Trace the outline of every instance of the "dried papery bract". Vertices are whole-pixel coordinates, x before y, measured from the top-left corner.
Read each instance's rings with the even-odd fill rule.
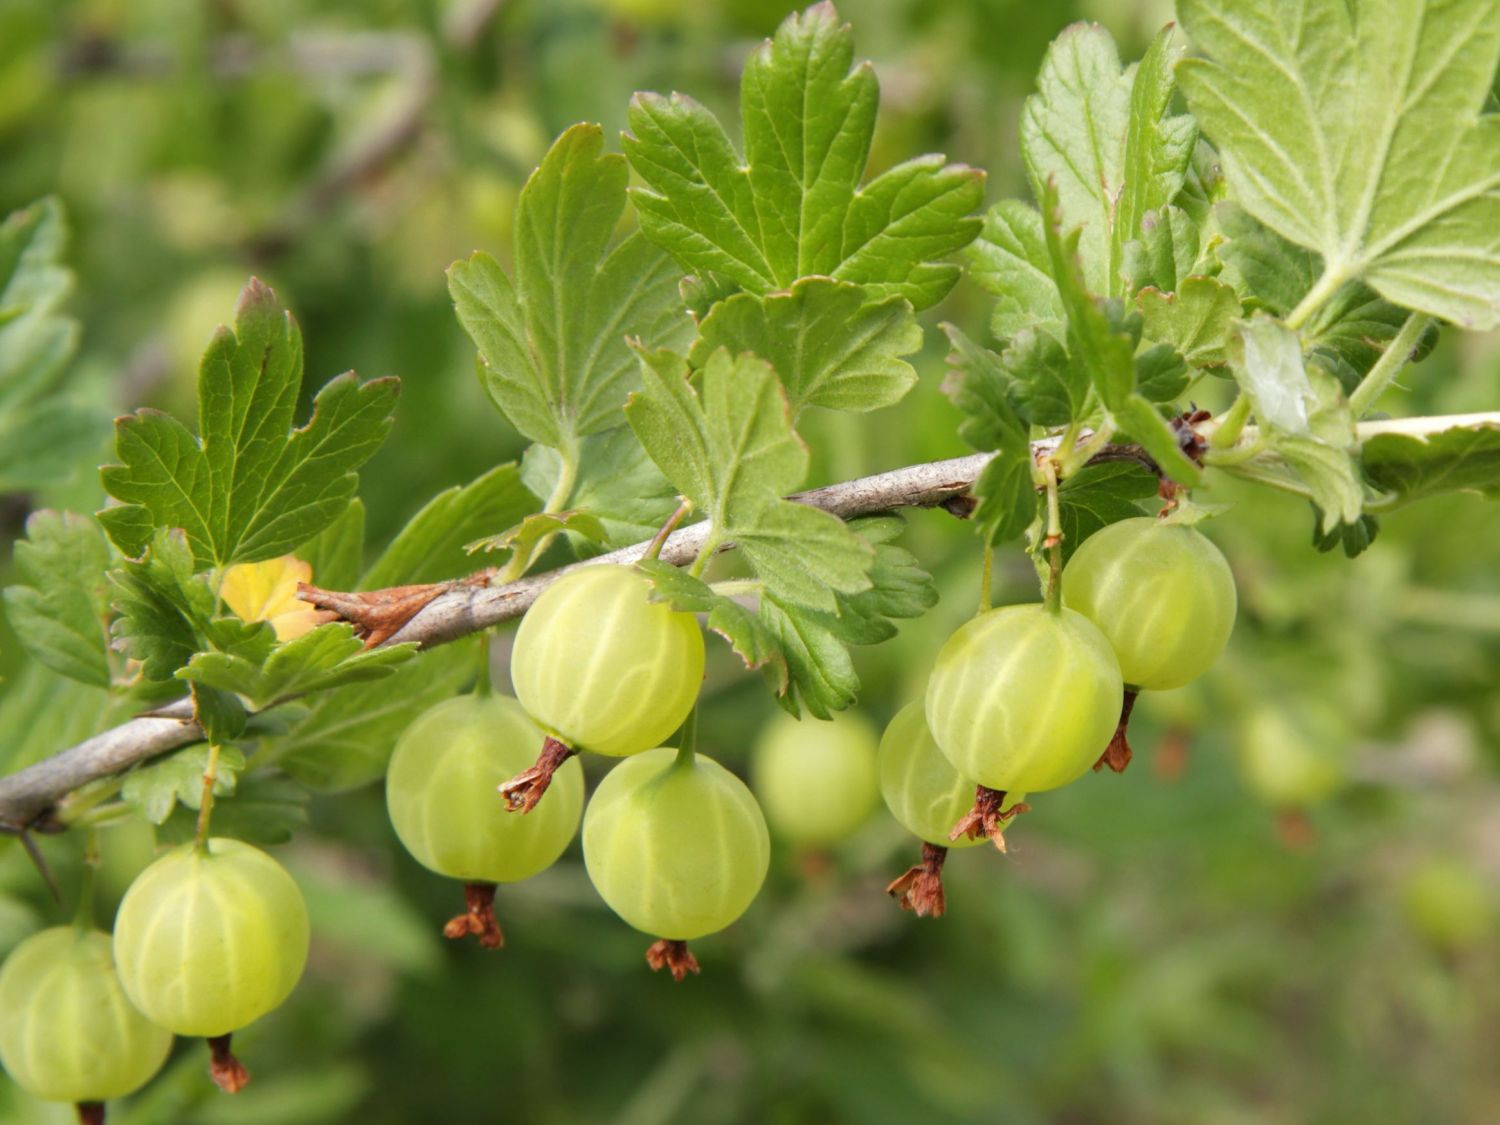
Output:
[[[508,811],[528,814],[535,808],[547,791],[557,771],[578,752],[555,738],[549,736],[544,739],[542,749],[534,764],[499,786],[498,791],[503,798]]]
[[[501,949],[505,943],[504,935],[494,912],[495,885],[487,883],[465,883],[464,888],[466,911],[448,921],[443,928],[444,936],[451,940],[458,940],[468,936],[476,937],[480,945],[487,949]]]
[[[902,910],[913,913],[919,917],[940,917],[945,913],[946,903],[942,872],[948,851],[946,847],[923,842],[922,860],[889,884],[886,889],[888,894],[895,899]]]
[[[979,784],[976,788],[974,806],[955,824],[950,833],[950,840],[955,841],[962,839],[976,840],[987,839],[1003,854],[1008,850],[1002,831],[1007,823],[1016,816],[1029,810],[1030,806],[1013,798],[1007,798],[1007,792],[991,789]]]
[[[686,941],[678,940],[659,939],[650,945],[646,951],[645,958],[652,971],[668,970],[675,981],[682,982],[689,974],[698,975],[701,971],[698,961],[689,949]]]

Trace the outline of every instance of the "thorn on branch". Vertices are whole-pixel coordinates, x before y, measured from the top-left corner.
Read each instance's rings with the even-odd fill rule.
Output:
[[[913,913],[918,917],[941,917],[945,912],[945,892],[941,874],[948,852],[948,847],[923,842],[922,861],[891,882],[887,888],[887,893],[896,899],[901,909]]]
[[[1006,792],[977,785],[974,806],[955,826],[949,835],[950,840],[988,838],[999,852],[1004,853],[1008,850],[1002,833],[1007,822],[1023,812],[1029,811],[1030,806],[1023,802],[1014,805],[1008,809],[1004,808]]]
[[[366,649],[377,647],[391,638],[424,608],[440,595],[457,588],[488,586],[494,573],[492,568],[459,579],[438,583],[400,586],[366,592],[342,592],[325,590],[307,583],[298,583],[298,598],[327,612],[329,620],[344,620],[353,625],[356,634],[364,639]]]
[[[494,913],[493,905],[497,887],[490,883],[466,883],[464,887],[466,912],[448,920],[443,929],[444,936],[451,940],[458,940],[471,935],[477,937],[479,944],[486,949],[500,949],[505,943],[503,932]]]
[[[698,962],[689,949],[686,941],[680,940],[659,939],[648,948],[645,955],[648,964],[653,971],[669,970],[674,980],[681,983],[688,974],[698,975],[701,970]]]

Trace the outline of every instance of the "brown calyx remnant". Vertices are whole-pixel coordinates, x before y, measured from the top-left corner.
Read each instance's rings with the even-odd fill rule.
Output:
[[[373,648],[390,639],[424,608],[440,595],[454,589],[488,585],[494,572],[488,569],[456,580],[438,583],[398,586],[366,592],[329,591],[306,583],[298,583],[298,598],[327,612],[324,621],[343,620],[353,625],[356,634],[364,639],[366,648]]]
[[[941,874],[948,852],[948,847],[923,842],[922,861],[888,884],[887,893],[896,899],[902,910],[914,913],[918,917],[941,917],[945,912],[945,893]]]
[[[1120,717],[1115,731],[1108,746],[1092,768],[1096,773],[1107,765],[1114,773],[1123,773],[1133,759],[1133,753],[1129,744],[1127,734],[1130,718],[1139,692],[1127,687],[1124,692]]]
[[[548,736],[536,761],[532,766],[499,787],[499,792],[505,798],[508,811],[527,813],[535,807],[547,790],[554,774],[576,751],[555,738]]]
[[[1020,813],[1029,811],[1030,806],[1022,801],[1007,809],[1003,808],[1007,792],[978,785],[974,804],[970,811],[957,823],[949,835],[950,840],[989,838],[999,852],[1005,853],[1007,849],[1002,830],[1006,823]]]
[[[465,883],[464,888],[466,912],[449,920],[442,930],[446,938],[456,941],[471,935],[477,937],[480,945],[487,949],[498,949],[504,947],[504,934],[494,914],[493,905],[497,887],[490,883]]]
[[[696,975],[700,973],[700,967],[695,957],[688,948],[686,941],[680,940],[658,939],[646,951],[645,957],[652,971],[669,970],[674,980],[681,983],[689,973]]]
[[[81,1125],[104,1125],[106,1118],[106,1108],[104,1102],[78,1102],[75,1108]]]
[[[232,1094],[240,1092],[250,1081],[250,1074],[231,1051],[231,1042],[232,1034],[225,1034],[220,1036],[208,1037],[207,1042],[211,1051],[210,1075],[215,1084],[222,1091]]]

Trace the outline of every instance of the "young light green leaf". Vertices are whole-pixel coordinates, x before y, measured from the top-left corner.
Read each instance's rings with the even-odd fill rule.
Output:
[[[116,450],[121,463],[102,469],[104,486],[123,506],[103,510],[98,517],[118,547],[129,556],[140,555],[155,528],[181,528],[200,568],[266,560],[290,552],[334,521],[350,502],[357,485],[356,470],[378,449],[389,429],[399,382],[389,378],[359,384],[351,372],[333,379],[317,394],[311,419],[302,428],[291,429],[301,381],[302,355],[300,333],[271,290],[253,278],[239,298],[234,331],[221,326],[204,353],[198,382],[200,439],[167,414],[145,409],[116,421]]]
[[[112,629],[117,645],[131,658],[141,662],[144,676],[153,681],[170,680],[179,667],[185,666],[199,647],[198,625],[212,615],[213,594],[204,578],[195,576],[192,551],[181,531],[158,531],[140,560],[127,560],[109,575],[114,591],[113,607],[119,616]]]
[[[1114,40],[1101,25],[1079,23],[1068,27],[1051,43],[1037,79],[1037,91],[1024,103],[1020,131],[1022,153],[1035,198],[1042,201],[1052,183],[1056,201],[1050,208],[1044,203],[1042,212],[1061,209],[1061,223],[1069,229],[1080,228],[1076,242],[1088,291],[1107,296],[1116,289],[1110,251],[1114,203],[1124,179],[1124,141],[1131,118],[1131,80],[1124,74]]]
[[[606,536],[605,527],[597,517],[585,510],[534,513],[500,534],[480,539],[466,545],[467,552],[502,550],[528,558],[542,540],[562,532],[567,532],[597,544],[603,542]]]
[[[1424,438],[1396,433],[1381,433],[1365,441],[1361,450],[1361,461],[1367,481],[1376,489],[1387,494],[1390,505],[1455,491],[1473,491],[1492,499],[1500,497],[1500,426],[1487,424],[1469,427],[1457,427]]]
[[[637,94],[631,103],[624,151],[646,187],[631,189],[644,231],[693,272],[718,275],[751,294],[766,295],[815,274],[867,286],[879,295],[903,297],[920,310],[944,297],[960,275],[957,266],[939,263],[973,239],[980,224],[971,214],[982,203],[983,173],[930,156],[905,162],[860,188],[869,154],[878,99],[877,81],[868,63],[853,67],[853,35],[828,2],[790,16],[746,64],[740,86],[745,157],[741,159],[721,124],[699,103],[680,95]]]
[[[386,678],[416,653],[416,645],[396,645],[367,650],[348,624],[341,622],[323,625],[275,648],[263,661],[227,652],[198,652],[176,675],[178,679],[238,696],[258,710],[284,697],[325,691],[342,685]]]
[[[1129,296],[1150,285],[1163,293],[1174,293],[1185,278],[1211,270],[1217,272],[1218,264],[1215,259],[1202,260],[1203,251],[1199,226],[1184,210],[1173,205],[1145,213],[1136,237],[1123,247],[1121,270],[1125,280],[1124,292]]]
[[[1142,398],[1154,403],[1173,403],[1185,390],[1191,381],[1192,375],[1187,363],[1182,356],[1172,345],[1163,343],[1146,349],[1135,357],[1137,391]]]
[[[446,644],[402,665],[388,679],[345,686],[314,697],[300,720],[284,733],[264,737],[258,758],[276,762],[292,777],[320,792],[337,792],[365,785],[382,777],[397,737],[416,716],[439,701],[451,697],[472,674],[475,656],[474,641]]]
[[[466,485],[452,487],[434,496],[406,525],[360,580],[360,588],[368,590],[412,583],[435,582],[458,576],[475,568],[464,547],[485,532],[513,526],[535,511],[538,502],[522,482],[520,470],[513,462],[495,467]]]
[[[990,328],[998,339],[1007,341],[1029,327],[1061,337],[1065,315],[1052,273],[1041,215],[1036,209],[1018,200],[1002,200],[993,205],[985,215],[979,237],[962,252],[971,278],[984,289],[998,298]]]
[[[0,228],[0,493],[42,488],[69,477],[77,463],[95,454],[108,427],[104,410],[58,388],[77,346],[78,325],[60,310],[72,287],[72,273],[63,265],[68,233],[60,204],[50,197],[8,216]]]
[[[1220,367],[1227,362],[1225,347],[1231,322],[1241,315],[1240,302],[1233,289],[1218,280],[1207,277],[1188,277],[1183,280],[1175,292],[1165,293],[1153,287],[1144,288],[1136,295],[1136,304],[1143,317],[1143,334],[1146,339],[1169,344],[1190,364],[1201,369]]]
[[[111,682],[108,648],[109,591],[105,574],[111,563],[109,544],[93,519],[78,514],[43,511],[32,514],[26,522],[26,538],[14,544],[14,563],[18,582],[4,591],[6,614],[19,642],[31,656],[51,668],[81,682],[107,688]]]
[[[1089,390],[1087,371],[1080,365],[1073,362],[1063,344],[1049,332],[1036,329],[1022,329],[1011,341],[1000,358],[1002,371],[1010,383],[1010,397],[1023,422],[1041,426],[1064,426],[1083,414]]]
[[[678,506],[678,493],[653,462],[627,424],[586,437],[580,445],[578,469],[571,486],[569,503],[596,518],[605,531],[601,548],[615,548],[650,538]],[[521,468],[522,480],[534,495],[547,498],[555,493],[564,467],[560,454],[544,445],[532,445],[525,453]],[[588,539],[577,539],[572,543],[575,553],[585,556],[598,552]]]
[[[240,778],[228,799],[215,803],[213,819],[213,835],[229,837],[262,846],[278,845],[289,841],[295,831],[308,823],[308,789],[289,778],[255,772]],[[180,803],[157,829],[157,840],[164,844],[187,843],[195,837],[197,815]]]
[[[1325,297],[1344,282],[1361,278],[1389,301],[1467,326],[1486,329],[1500,322],[1500,118],[1483,112],[1500,58],[1500,13],[1495,0],[1452,0],[1439,4],[1394,0],[1309,0],[1247,4],[1232,0],[1181,0],[1178,13],[1193,43],[1210,57],[1179,63],[1177,76],[1193,112],[1220,151],[1229,183],[1245,208],[1277,232],[1323,256],[1322,278],[1314,292]]]
[[[625,409],[637,437],[669,481],[711,521],[715,539],[736,542],[770,591],[795,603],[833,610],[835,592],[852,593],[868,588],[871,552],[839,519],[825,512],[781,498],[802,483],[807,470],[807,450],[792,427],[786,397],[772,367],[748,354],[733,358],[722,349],[710,356],[701,373],[702,397],[689,382],[687,362],[669,352],[641,352],[644,384]]]
[[[860,687],[849,651],[849,645],[878,643],[896,634],[890,618],[915,618],[938,601],[930,576],[917,565],[914,557],[894,543],[904,524],[897,518],[877,518],[853,522],[852,530],[875,550],[871,589],[852,596],[840,596],[835,613],[820,611],[784,602],[768,592],[761,599],[758,616],[786,659],[778,695],[780,704],[795,716],[802,706],[819,718],[829,718],[832,711],[845,709],[854,702]],[[775,688],[778,670],[772,666],[767,673]]]
[[[1087,465],[1061,483],[1059,490],[1059,512],[1063,533],[1062,547],[1065,560],[1092,534],[1111,523],[1147,514],[1140,502],[1157,495],[1159,479],[1135,461],[1110,461]]]
[[[1298,304],[1317,280],[1320,264],[1318,256],[1271,231],[1239,207],[1225,203],[1216,208],[1219,226],[1228,239],[1215,248],[1216,255],[1224,264],[1224,276],[1250,304],[1284,317]],[[1301,332],[1307,356],[1334,374],[1347,394],[1353,390],[1406,322],[1408,311],[1383,299],[1362,282],[1347,283],[1312,316]],[[1435,324],[1426,331],[1412,361],[1424,359],[1437,340]]]
[[[778,691],[784,691],[787,677],[785,660],[774,639],[756,614],[730,597],[717,593],[710,585],[674,566],[654,559],[638,561],[637,566],[649,576],[652,583],[654,600],[664,601],[679,611],[706,614],[706,627],[722,636],[748,669],[763,668],[774,683],[779,683]]]
[[[732,353],[751,352],[770,363],[783,382],[794,418],[807,406],[858,411],[872,410],[899,402],[917,381],[916,370],[902,358],[920,349],[923,337],[909,301],[899,297],[871,300],[866,288],[819,277],[800,280],[787,291],[762,296],[743,292],[718,303],[700,325],[689,359],[700,367],[717,348],[725,347]]]
[[[1074,368],[1073,383],[1078,387],[1086,387],[1091,381],[1106,408],[1117,411],[1135,388],[1134,354],[1139,337],[1139,324],[1123,322],[1093,296],[1084,275],[1080,250],[1082,230],[1076,229],[1065,234],[1062,228],[1063,214],[1056,182],[1049,179],[1042,187],[1044,230],[1052,266],[1067,319],[1066,337],[1068,357]],[[1078,417],[1076,411],[1068,420]]]
[[[619,425],[618,410],[637,383],[636,367],[625,338],[642,337],[654,346],[678,346],[692,333],[677,290],[681,274],[666,255],[638,234],[609,247],[624,208],[628,172],[624,156],[604,153],[602,128],[580,123],[563,132],[523,188],[516,210],[514,282],[494,259],[481,251],[449,268],[449,287],[459,319],[479,349],[482,381],[495,404],[523,436],[551,447],[572,450],[580,437]]]
[[[948,359],[951,371],[943,389],[966,416],[959,433],[977,449],[997,451],[976,480],[973,491],[979,502],[972,517],[986,541],[997,544],[1022,535],[1036,514],[1037,498],[1028,428],[1018,415],[1010,399],[1016,392],[1011,370],[1003,358],[973,342],[953,325],[943,325],[952,346]],[[1061,351],[1052,336],[1027,330],[1007,350],[1007,356],[1029,340],[1044,341]]]
[[[1107,295],[1125,295],[1123,271],[1127,244],[1139,238],[1146,216],[1164,211],[1182,189],[1197,140],[1197,123],[1189,115],[1167,116],[1173,90],[1172,68],[1185,51],[1170,24],[1159,33],[1136,68],[1131,87],[1128,125],[1125,136],[1121,184],[1113,205]]]
[[[200,807],[209,753],[208,745],[197,743],[134,769],[126,776],[121,789],[121,798],[149,823],[161,825],[179,803],[194,811]],[[234,746],[221,746],[215,777],[214,796],[229,796],[235,792],[239,775],[246,765],[244,755]]]
[[[1248,321],[1240,321],[1230,347],[1230,366],[1242,390],[1250,399],[1258,422],[1273,448],[1307,486],[1322,515],[1324,534],[1340,523],[1354,523],[1362,512],[1363,492],[1352,454],[1355,448],[1354,429],[1349,410],[1333,377],[1304,365],[1299,336],[1283,324],[1258,312]]]

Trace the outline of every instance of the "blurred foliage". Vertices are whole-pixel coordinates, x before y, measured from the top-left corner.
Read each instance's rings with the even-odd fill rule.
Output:
[[[166,1073],[111,1118],[126,1123],[379,1123],[476,1118],[551,1123],[1240,1122],[1500,1120],[1500,966],[1494,942],[1500,875],[1499,521],[1477,496],[1447,497],[1384,516],[1374,547],[1354,561],[1313,551],[1314,517],[1304,502],[1212,478],[1203,498],[1235,507],[1207,528],[1235,564],[1242,612],[1230,653],[1203,685],[1140,702],[1131,772],[1089,778],[1040,802],[1009,832],[1012,854],[954,853],[946,919],[914,922],[881,893],[916,851],[884,812],[829,854],[778,854],[767,889],[742,923],[698,948],[705,974],[681,986],[645,971],[642,939],[601,906],[576,856],[499,898],[510,945],[500,955],[444,943],[437,932],[460,892],[421,870],[395,843],[377,786],[313,801],[310,825],[283,854],[308,893],[315,935],[312,969],[289,1005],[236,1039],[257,1081],[234,1100],[209,1087],[202,1044],[182,1042]],[[522,448],[486,402],[444,285],[443,268],[479,247],[504,260],[518,188],[558,131],[581,119],[619,130],[633,89],[684,89],[729,118],[741,59],[791,6],[762,0],[261,0],[12,0],[0,9],[0,214],[56,193],[73,225],[71,314],[84,326],[69,387],[115,413],[147,403],[190,415],[196,358],[250,272],[267,279],[300,319],[307,346],[304,397],[340,370],[403,377],[395,434],[362,478],[370,545],[380,545],[437,490],[469,481]],[[991,199],[1025,192],[1015,144],[1019,107],[1050,37],[1073,19],[1102,20],[1133,59],[1171,12],[1157,0],[845,0],[862,55],[874,58],[884,94],[873,168],[928,150],[990,170]],[[818,483],[961,451],[955,410],[940,393],[944,318],[981,337],[990,302],[968,281],[930,313],[918,387],[898,411],[805,418]],[[915,513],[904,542],[935,575],[944,600],[892,642],[857,652],[867,714],[880,723],[920,690],[920,671],[977,598],[978,543],[943,513]],[[1256,708],[1312,705],[1343,784],[1307,809],[1257,791],[1236,768],[1240,735]],[[1500,395],[1500,340],[1447,336],[1387,401],[1409,414],[1491,409]],[[735,769],[775,704],[720,646],[711,666],[699,745]],[[0,716],[26,737],[0,747],[7,772],[97,727],[103,694],[59,679],[43,714]],[[18,845],[0,839],[0,952],[59,915]],[[4,502],[0,534],[12,541],[32,508],[99,506],[98,479],[88,473]],[[0,1078],[0,1122],[67,1122],[72,1111],[31,1102]],[[106,839],[106,886],[117,899],[150,841]],[[1018,550],[1001,561],[1002,599],[1033,597],[1034,574]],[[77,882],[77,840],[43,842],[65,889]],[[10,681],[53,674],[20,664],[7,627],[0,625],[0,671]]]

